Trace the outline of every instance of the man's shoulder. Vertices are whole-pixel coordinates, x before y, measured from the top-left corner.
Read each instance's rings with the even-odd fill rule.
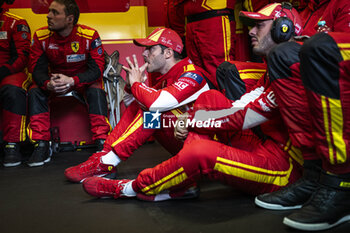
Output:
[[[184,58],[181,62],[182,67],[183,65],[183,74],[186,73],[196,73],[201,75],[202,76],[206,76],[208,75],[206,71],[202,68],[201,67],[194,64],[191,59],[187,57],[188,58]]]
[[[26,20],[24,18],[15,14],[11,13],[8,11],[6,11],[3,15],[8,18],[18,20]]]
[[[37,36],[38,40],[43,40],[49,37],[52,33],[48,28],[48,26],[43,26],[45,27],[42,27],[36,30],[34,34]]]
[[[183,68],[184,72],[189,72],[197,70],[202,70],[199,66],[195,65],[189,57],[187,57],[183,59],[180,62],[180,64]]]
[[[80,36],[84,37],[88,39],[92,39],[93,35],[97,32],[97,30],[86,25],[80,24],[75,25],[77,26],[77,35]]]
[[[5,18],[5,20],[14,20],[15,22],[10,24],[16,25],[23,24],[21,25],[26,25],[29,31],[29,27],[27,22],[25,18],[22,17],[15,14],[11,13],[7,11],[5,13],[4,11],[3,18]]]

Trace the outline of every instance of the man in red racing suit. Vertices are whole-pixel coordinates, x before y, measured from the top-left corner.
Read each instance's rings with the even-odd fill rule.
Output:
[[[342,195],[349,195],[347,191],[342,190],[343,187],[335,187],[329,184],[333,182],[348,183],[348,178],[342,175],[348,172],[346,155],[341,152],[343,158],[338,161],[334,160],[335,164],[327,165],[324,149],[319,149],[331,147],[330,151],[338,151],[338,142],[344,145],[341,127],[342,117],[329,110],[325,111],[324,115],[318,113],[317,107],[312,107],[314,103],[309,101],[309,91],[315,89],[322,89],[322,78],[327,77],[327,85],[330,90],[338,74],[342,75],[344,69],[340,61],[346,60],[337,53],[347,53],[343,48],[347,43],[338,43],[343,47],[337,48],[337,43],[327,43],[334,39],[328,39],[326,44],[321,41],[311,47],[307,40],[303,46],[294,42],[283,43],[275,48],[269,55],[268,60],[271,85],[276,96],[276,101],[280,107],[283,118],[291,135],[292,144],[302,148],[304,163],[304,171],[303,178],[279,191],[273,193],[261,195],[255,199],[255,203],[263,208],[279,210],[294,209],[301,209],[292,215],[293,221],[286,217],[284,223],[291,227],[304,230],[322,230],[330,228],[344,221],[349,209],[346,202],[342,202]],[[330,0],[321,17],[325,21],[327,30],[341,32],[350,32],[350,2],[341,0]],[[322,196],[330,190],[335,193],[333,197],[323,209],[310,209],[310,206],[317,206],[318,201],[325,201]],[[329,138],[335,138],[320,146],[319,138],[325,136]],[[312,88],[305,84],[304,77],[315,80]],[[329,118],[324,123],[327,130],[322,130],[320,122],[323,117]],[[322,102],[325,110],[329,108],[328,100]],[[326,189],[321,192],[318,192],[321,183]],[[340,84],[345,89],[340,92],[346,94],[346,85]],[[333,125],[332,121],[336,123],[337,130],[332,129]],[[343,41],[337,35],[334,40]],[[330,159],[338,157],[336,152]],[[346,75],[340,79],[346,80]],[[342,208],[336,207],[341,203]],[[302,57],[309,62],[302,61]],[[315,38],[322,37],[316,34]],[[327,53],[322,52],[324,47]],[[332,114],[327,116],[326,111]],[[306,218],[301,220],[300,215]],[[300,66],[304,68],[298,71]],[[337,136],[333,137],[334,131]],[[345,141],[347,136],[345,131]],[[310,41],[319,41],[315,39]]]
[[[300,177],[300,168],[302,161],[300,150],[291,145],[288,135],[280,116],[270,85],[269,79],[266,74],[249,92],[241,96],[239,100],[232,102],[217,91],[212,90],[202,94],[195,103],[194,109],[189,112],[187,120],[194,120],[198,122],[189,126],[189,131],[179,123],[176,133],[178,139],[186,139],[183,149],[175,156],[153,168],[143,170],[135,180],[111,180],[103,178],[93,177],[87,179],[82,183],[86,192],[97,197],[110,197],[137,196],[142,199],[156,201],[178,198],[194,197],[197,193],[191,187],[203,176],[228,184],[248,193],[262,193],[277,190],[286,185],[292,183]],[[276,18],[281,17],[295,18],[296,27],[300,27],[300,19],[296,11],[279,14],[282,8],[281,4],[274,4],[269,6],[269,18],[257,22],[250,31],[250,35],[254,38],[253,42],[254,50],[257,54],[264,56],[277,44],[271,38],[271,28]],[[262,132],[267,136],[265,141],[245,131],[257,125],[261,126]],[[220,137],[226,133],[230,133],[235,137],[230,139],[231,146],[225,145]],[[215,133],[221,142],[212,140]],[[301,30],[295,33],[300,34]]]
[[[16,166],[21,164],[21,157],[19,143],[25,141],[26,137],[26,90],[30,83],[25,70],[28,60],[31,35],[29,27],[25,19],[19,16],[12,14],[2,7],[5,2],[9,4],[13,3],[13,1],[8,1],[0,0],[0,98],[2,114],[2,123],[3,139],[6,143],[4,151],[5,153],[3,164],[6,167]]]
[[[247,41],[247,35],[243,33],[243,28],[238,21],[238,13],[242,6],[241,1],[231,0],[216,0],[212,1],[202,0],[195,1],[189,0],[165,0],[164,4],[166,8],[166,25],[175,30],[183,36],[185,31],[186,50],[188,57],[197,65],[204,68],[209,74],[210,84],[211,88],[218,88],[217,82],[215,78],[217,68],[222,62],[231,60],[246,61],[249,59],[249,49]]]
[[[128,107],[122,117],[120,121],[105,142],[103,151],[92,155],[86,162],[66,169],[65,174],[66,178],[73,182],[80,182],[90,176],[102,176],[107,175],[115,171],[117,165],[131,156],[134,150],[146,142],[149,137],[153,135],[170,153],[175,154],[182,148],[182,143],[176,140],[173,133],[174,129],[173,124],[176,120],[177,116],[188,110],[190,105],[203,92],[209,90],[206,80],[208,74],[202,69],[194,65],[189,58],[180,59],[180,54],[183,48],[181,38],[173,30],[165,28],[157,28],[145,39],[140,39],[134,40],[135,45],[147,47],[143,54],[146,63],[139,68],[134,55],[134,65],[128,57],[127,60],[131,68],[123,67],[128,73],[126,80],[129,84],[126,90],[134,99]],[[163,74],[157,78],[155,86],[149,88],[144,82],[143,73],[147,66],[147,72],[158,72]],[[161,126],[164,121],[166,123]]]
[[[31,48],[29,69],[33,77],[34,83],[28,92],[30,123],[28,127],[28,134],[30,138],[35,144],[35,149],[28,162],[28,166],[40,166],[50,160],[49,144],[50,136],[50,127],[49,98],[72,91],[85,95],[89,110],[89,118],[94,141],[98,144],[106,139],[111,129],[107,117],[107,102],[103,84],[102,76],[104,68],[104,50],[98,32],[94,29],[77,23],[79,16],[79,9],[75,1],[64,1],[58,0],[52,2],[49,8],[48,19],[48,26],[39,29],[34,33],[33,42]]]

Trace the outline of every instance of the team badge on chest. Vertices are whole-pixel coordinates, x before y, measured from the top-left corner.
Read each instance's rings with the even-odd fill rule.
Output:
[[[79,47],[79,42],[75,41],[70,43],[72,44],[71,45],[72,51],[76,53],[77,51],[78,53]]]

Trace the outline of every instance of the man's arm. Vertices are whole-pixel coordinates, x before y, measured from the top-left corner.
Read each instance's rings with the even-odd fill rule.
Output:
[[[49,63],[49,62],[44,50],[42,47],[41,43],[37,35],[37,32],[35,32],[33,38],[33,42],[31,47],[30,50],[29,71],[31,73],[34,80],[37,85],[41,88],[46,90],[47,88],[47,84],[50,80],[50,78],[48,73],[49,67],[48,69]]]
[[[191,102],[197,99],[200,94],[210,89],[209,88],[205,80],[204,76],[201,72],[194,70],[196,71],[187,72],[181,75],[178,81],[169,86],[159,90],[154,89],[149,87],[143,83],[137,82],[133,84],[131,90],[134,96],[139,102],[141,104],[151,111],[158,111],[162,112],[170,110],[186,104]]]
[[[14,29],[10,46],[10,50],[11,58],[7,63],[0,67],[0,80],[8,75],[22,71],[27,65],[29,57],[29,52],[31,36],[29,27],[25,19],[21,19],[15,22]]]
[[[270,88],[265,89],[264,87],[257,87],[256,89],[242,96],[240,100],[234,102],[231,108],[218,110],[203,109],[203,110],[198,109],[190,113],[190,119],[195,119],[195,121],[205,121],[211,119],[216,122],[220,122],[220,127],[216,124],[209,127],[192,127],[196,125],[189,125],[194,132],[205,133],[223,131],[239,131],[252,128],[265,122],[272,118],[276,113],[278,105],[277,107],[273,93]]]
[[[191,71],[182,74],[176,82],[169,86],[159,90],[149,87],[145,84],[144,72],[147,67],[148,63],[146,63],[140,67],[139,66],[135,55],[133,55],[134,64],[128,56],[126,59],[130,68],[123,66],[123,68],[127,73],[126,81],[128,86],[130,84],[132,93],[136,100],[138,101],[142,108],[146,110],[164,112],[176,108],[191,102],[197,99],[199,95],[209,89],[204,77],[204,74],[195,68]]]
[[[77,75],[72,77],[74,80],[74,85],[81,84],[89,84],[94,82],[100,78],[102,78],[103,71],[105,66],[104,51],[100,37],[97,31],[95,31],[91,44],[89,46],[89,53],[87,59],[87,65],[88,67],[86,71],[82,73],[78,73]]]

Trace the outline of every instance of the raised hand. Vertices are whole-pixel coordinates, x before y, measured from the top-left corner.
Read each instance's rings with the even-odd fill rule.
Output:
[[[147,78],[145,72],[146,69],[148,65],[148,63],[143,64],[140,68],[139,66],[136,57],[135,53],[133,56],[133,63],[130,59],[130,57],[126,57],[126,60],[129,66],[129,68],[125,66],[121,67],[126,71],[127,75],[126,76],[126,81],[127,85],[131,87],[135,82],[145,82]]]

